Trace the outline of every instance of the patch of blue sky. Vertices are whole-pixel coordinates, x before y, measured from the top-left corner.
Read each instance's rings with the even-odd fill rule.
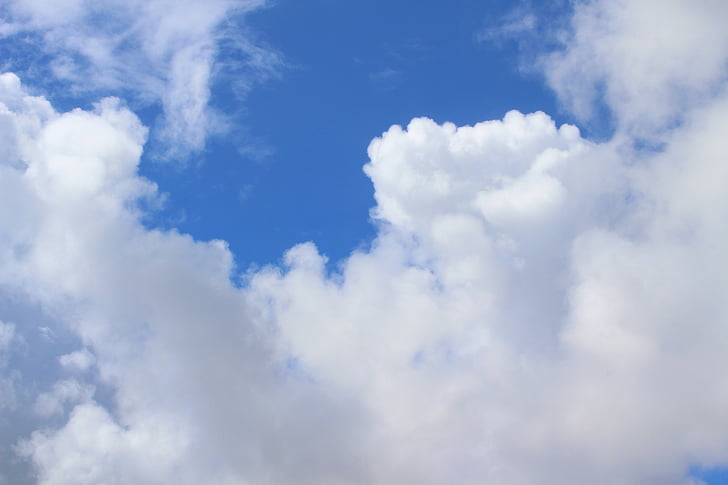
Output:
[[[34,94],[45,96],[52,101],[55,108],[61,111],[67,111],[77,107],[91,107],[91,98],[84,95],[82,100],[76,90],[72,89],[69,83],[59,79],[53,75],[52,67],[54,56],[43,51],[41,34],[33,32],[28,32],[17,36],[13,36],[11,41],[0,42],[0,57],[2,61],[1,68],[2,72],[14,72],[25,80],[33,80],[26,84],[29,90]]]
[[[698,467],[696,466],[691,468],[689,473],[690,477],[703,481],[707,485],[728,485],[728,467]]]

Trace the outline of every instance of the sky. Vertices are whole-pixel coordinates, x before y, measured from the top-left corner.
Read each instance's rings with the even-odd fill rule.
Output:
[[[433,1],[233,0],[0,0],[0,484],[442,485],[446,484],[553,485],[718,485],[728,483],[728,235],[728,151],[725,124],[728,108],[728,4],[720,0]]]

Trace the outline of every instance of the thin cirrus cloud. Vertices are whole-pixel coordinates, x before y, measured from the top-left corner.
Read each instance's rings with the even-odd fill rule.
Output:
[[[504,118],[461,127],[417,117],[405,127],[393,126],[370,143],[365,171],[373,183],[376,202],[371,214],[379,231],[370,248],[353,252],[332,275],[313,243],[299,244],[286,253],[283,264],[253,271],[238,286],[231,253],[223,241],[197,241],[188,235],[145,227],[140,201],[158,196],[155,185],[136,173],[148,130],[117,98],[103,99],[91,110],[56,111],[45,98],[31,96],[14,73],[0,76],[3,163],[0,169],[0,286],[28,306],[37,306],[60,327],[69,328],[79,341],[58,360],[59,378],[33,395],[26,373],[7,378],[12,361],[2,362],[3,384],[17,398],[4,404],[4,413],[22,413],[23,400],[35,405],[35,426],[8,447],[31,465],[39,484],[106,483],[434,484],[691,484],[690,467],[726,465],[728,442],[728,387],[720,372],[727,367],[728,195],[723,188],[728,172],[723,120],[728,112],[728,91],[717,66],[725,66],[728,50],[722,36],[694,62],[705,69],[687,72],[669,68],[640,76],[629,67],[645,58],[671,58],[682,34],[685,42],[722,7],[716,3],[670,2],[670,8],[650,10],[655,17],[623,14],[633,8],[649,10],[651,1],[617,4],[605,1],[577,5],[564,49],[547,57],[544,64],[552,86],[570,106],[588,105],[601,85],[621,127],[613,139],[600,143],[587,141],[573,125],[557,126],[547,114],[509,112]],[[19,344],[32,322],[20,312],[0,326],[0,344],[5,351]],[[668,114],[681,122],[666,128],[654,120],[677,83],[692,93]],[[660,151],[635,149],[636,136],[659,133],[665,143]],[[591,52],[596,74],[585,75],[573,67],[583,52]],[[676,27],[671,42],[650,43],[665,22]],[[645,92],[639,102],[626,104],[615,93],[633,96]]]
[[[8,13],[0,34],[30,40],[33,49],[47,55],[48,75],[64,83],[74,92],[117,93],[130,96],[141,103],[160,103],[162,108],[161,122],[153,135],[165,143],[167,157],[183,158],[187,153],[201,151],[209,135],[225,131],[227,123],[224,116],[210,107],[213,73],[221,69],[219,63],[232,63],[229,58],[221,60],[218,55],[222,43],[237,53],[237,62],[249,65],[244,77],[235,81],[238,93],[243,94],[256,79],[274,75],[282,63],[276,53],[258,45],[230,19],[240,19],[247,13],[265,6],[265,0],[167,1],[115,1],[95,2],[80,0],[47,1],[43,0],[25,1],[5,0],[0,3]]]

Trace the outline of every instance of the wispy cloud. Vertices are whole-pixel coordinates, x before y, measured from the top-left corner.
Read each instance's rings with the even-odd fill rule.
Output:
[[[384,90],[392,90],[402,83],[403,77],[403,73],[397,69],[387,68],[382,70],[370,73],[369,76],[369,80],[377,87]]]
[[[256,44],[241,31],[230,24],[233,19],[242,19],[245,14],[264,5],[263,0],[214,0],[209,2],[156,0],[152,1],[94,2],[79,0],[55,1],[26,1],[4,0],[4,6],[10,17],[3,26],[7,35],[29,33],[35,35],[34,45],[50,57],[49,74],[71,86],[73,90],[129,95],[142,102],[161,102],[163,117],[159,132],[153,135],[163,140],[170,156],[184,156],[187,152],[201,150],[209,134],[224,129],[220,116],[210,109],[211,84],[217,61],[220,43],[233,52],[223,62],[248,66],[245,77],[236,82],[249,86],[278,69],[281,61],[276,54]]]
[[[534,32],[538,25],[538,19],[533,11],[524,7],[520,7],[511,11],[505,16],[497,20],[497,25],[489,25],[474,34],[477,42],[492,42],[498,44],[504,41],[520,37],[527,33]]]

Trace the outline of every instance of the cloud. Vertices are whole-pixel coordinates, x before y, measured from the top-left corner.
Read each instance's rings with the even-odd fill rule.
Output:
[[[561,0],[549,2],[533,2],[525,0],[520,0],[512,3],[505,12],[485,15],[481,28],[474,33],[473,40],[481,46],[498,50],[503,54],[508,56],[521,72],[530,76],[541,76],[543,65],[541,58],[544,54],[552,52],[555,47],[559,46],[560,32],[570,19],[574,3]],[[515,52],[507,52],[515,47]]]
[[[688,108],[709,101],[724,84],[727,76],[728,34],[723,27],[723,20],[728,14],[728,6],[725,2],[706,0],[696,2],[643,0],[639,1],[602,1],[577,3],[570,29],[564,35],[564,49],[553,53],[546,63],[546,75],[557,93],[571,111],[585,120],[596,116],[595,106],[598,101],[609,107],[617,118],[620,130],[627,130],[638,136],[652,136],[680,121]]]
[[[88,349],[85,348],[75,351],[71,353],[60,356],[58,360],[62,367],[72,370],[82,372],[89,370],[95,364],[95,357]]]
[[[49,57],[49,75],[70,85],[74,91],[111,92],[132,97],[142,103],[161,103],[163,114],[158,136],[165,144],[169,156],[183,157],[187,152],[202,150],[208,135],[225,129],[220,115],[210,108],[212,73],[220,70],[219,62],[244,64],[249,67],[244,74],[247,86],[277,71],[281,60],[276,54],[256,44],[228,23],[264,5],[263,0],[216,0],[209,2],[154,0],[156,1],[92,2],[81,0],[48,1],[42,0],[27,1],[5,0],[1,4],[9,14],[4,25],[7,35],[28,34],[34,48]],[[217,58],[221,42],[236,53],[238,61]],[[35,58],[24,56],[23,62],[33,62]]]
[[[48,317],[73,330],[96,357],[96,375],[63,381],[38,398],[36,408],[42,415],[58,415],[74,402],[67,425],[57,429],[41,426],[18,448],[36,464],[40,483],[77,483],[82,476],[90,483],[102,479],[149,483],[162,476],[183,483],[217,482],[240,478],[315,483],[320,475],[300,468],[307,462],[332,457],[336,463],[329,472],[344,476],[359,466],[348,457],[349,444],[342,437],[358,428],[358,421],[349,422],[357,406],[348,396],[333,395],[286,376],[285,358],[276,350],[275,331],[243,292],[231,284],[232,256],[222,241],[198,242],[174,231],[147,230],[140,222],[139,200],[156,197],[155,185],[135,174],[146,132],[136,117],[115,99],[101,100],[92,111],[54,112],[44,100],[27,95],[16,76],[7,73],[0,78],[4,120],[11,128],[15,158],[3,160],[0,192],[3,198],[0,237],[2,241],[0,286],[23,301],[40,304]],[[105,409],[102,396],[87,392],[90,386],[113,389],[112,410]],[[312,445],[307,438],[313,434],[331,438]],[[149,458],[152,447],[162,455]],[[189,459],[194,466],[178,466]],[[13,215],[22,207],[23,218]]]
[[[90,400],[94,393],[93,387],[83,385],[73,379],[69,379],[56,382],[51,390],[47,392],[39,394],[35,402],[34,411],[41,416],[46,417],[62,414],[66,403],[84,402]]]
[[[594,483],[685,483],[690,462],[724,463],[726,390],[714,372],[726,364],[723,323],[728,309],[720,296],[726,285],[722,252],[727,226],[711,208],[724,206],[725,196],[712,180],[723,180],[725,149],[721,143],[719,113],[726,114],[726,97],[722,95],[708,111],[694,111],[665,152],[642,156],[636,169],[621,143],[593,145],[580,138],[577,130],[567,125],[557,128],[546,115],[511,112],[504,119],[463,128],[416,118],[405,130],[396,126],[370,144],[367,172],[374,182],[380,234],[372,250],[354,254],[335,277],[326,277],[322,259],[309,244],[289,252],[287,273],[260,274],[252,287],[264,288],[267,301],[278,301],[277,319],[299,363],[313,378],[358,392],[385,439],[376,442],[377,483]],[[697,166],[685,166],[694,155],[702,157]],[[714,187],[703,197],[693,188]],[[691,207],[686,214],[679,199]]]
[[[391,91],[401,84],[403,79],[403,72],[391,68],[387,68],[382,70],[370,73],[369,78],[370,82],[379,89],[386,91]]]
[[[417,117],[405,127],[393,126],[370,143],[365,171],[373,182],[376,204],[371,214],[379,233],[369,249],[356,250],[333,271],[311,241],[291,248],[280,263],[246,274],[242,283],[226,243],[145,227],[141,201],[158,197],[155,185],[136,171],[148,131],[118,98],[104,98],[91,109],[57,112],[44,98],[31,96],[13,73],[0,76],[0,124],[4,139],[0,173],[0,288],[78,336],[74,353],[59,347],[51,360],[61,376],[48,387],[22,390],[36,399],[37,425],[14,444],[18,454],[33,465],[39,484],[115,483],[424,484],[688,484],[690,467],[726,465],[728,444],[728,387],[719,371],[726,368],[728,203],[723,122],[728,111],[726,83],[687,98],[674,113],[682,122],[664,134],[663,150],[636,150],[633,134],[654,133],[658,126],[640,104],[662,102],[680,73],[631,78],[629,93],[645,92],[647,99],[629,107],[605,97],[626,128],[611,140],[599,144],[584,139],[574,125],[557,125],[547,114],[510,112],[501,119],[461,127]],[[608,93],[622,88],[632,57],[608,57],[589,35],[552,58],[549,69],[563,73],[588,45]],[[22,313],[0,335],[15,335],[36,324]],[[609,8],[597,2],[576,8],[576,32],[587,13]],[[726,54],[718,47],[705,54],[704,66],[724,64]],[[652,55],[666,59],[675,43],[657,43]],[[612,35],[617,47],[633,30],[618,29]],[[688,72],[680,84],[701,90]]]
[[[496,25],[488,25],[476,33],[475,38],[476,42],[499,44],[506,40],[520,37],[537,29],[539,20],[535,13],[524,5],[520,5],[498,20]]]

